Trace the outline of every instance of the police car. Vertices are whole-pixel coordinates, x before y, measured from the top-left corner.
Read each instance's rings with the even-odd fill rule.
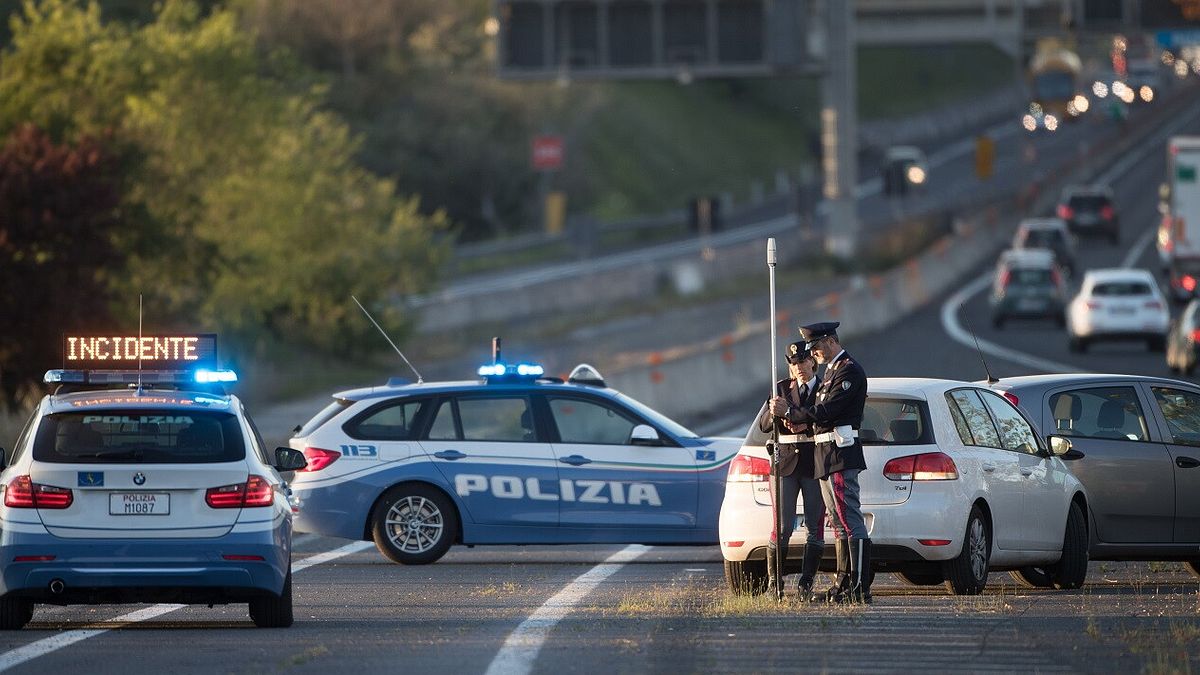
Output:
[[[859,433],[868,469],[859,474],[861,507],[872,543],[873,569],[895,572],[902,581],[914,585],[944,584],[954,594],[980,594],[991,570],[1042,568],[1056,588],[1079,588],[1086,576],[1088,560],[1087,494],[1079,481],[1069,472],[1061,459],[1045,446],[1033,426],[1009,400],[983,386],[946,380],[870,377],[863,421]],[[766,436],[753,424],[738,455],[731,463],[720,519],[720,537],[727,581],[734,593],[761,592],[766,582],[765,552],[772,521]],[[789,571],[801,562],[805,538],[802,514],[789,544]],[[833,544],[833,528],[824,523],[827,544]],[[835,546],[825,548],[826,568]]]
[[[383,555],[400,564],[426,564],[440,559],[453,544],[557,544],[590,543],[713,544],[717,542],[717,521],[727,465],[739,447],[739,440],[702,438],[648,407],[606,386],[594,368],[582,364],[565,380],[544,376],[541,365],[495,363],[479,368],[480,380],[430,383],[397,383],[336,393],[331,403],[299,429],[290,446],[305,453],[309,467],[297,473],[292,486],[301,503],[296,529],[327,536],[374,541]]]
[[[122,337],[68,336],[63,339],[68,369],[48,371],[45,382],[57,385],[55,393],[45,396],[22,431],[0,477],[0,629],[19,629],[30,620],[36,603],[69,604],[172,602],[199,604],[248,602],[250,618],[260,627],[287,627],[293,622],[290,562],[293,511],[280,472],[304,467],[304,456],[288,447],[268,451],[238,398],[224,392],[223,383],[237,381],[234,372],[217,370],[215,335]]]

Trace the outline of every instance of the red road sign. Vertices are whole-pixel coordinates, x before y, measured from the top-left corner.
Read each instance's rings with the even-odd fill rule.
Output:
[[[562,168],[564,157],[564,147],[563,138],[558,135],[541,135],[533,137],[532,148],[532,165],[535,170],[557,170]]]

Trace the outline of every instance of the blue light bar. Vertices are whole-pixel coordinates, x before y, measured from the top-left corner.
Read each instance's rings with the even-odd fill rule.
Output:
[[[238,378],[235,372],[230,370],[212,370],[200,369],[195,372],[195,381],[198,383],[228,383],[237,382]]]
[[[50,384],[57,383],[85,383],[87,380],[87,373],[82,371],[55,369],[46,371],[44,378],[44,383]]]
[[[510,376],[524,378],[536,378],[544,375],[544,370],[543,366],[535,364],[512,364],[497,363],[480,366],[477,371],[478,375],[485,378],[492,377],[501,377]]]

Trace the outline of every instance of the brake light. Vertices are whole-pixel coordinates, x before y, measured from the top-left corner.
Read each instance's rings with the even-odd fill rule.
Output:
[[[999,281],[999,285],[1001,290],[1005,290],[1009,284],[1011,280],[1011,271],[1006,269],[1001,274]]]
[[[1087,309],[1092,310],[1096,310],[1102,307],[1101,303],[1094,301],[1087,301],[1086,304]]]
[[[768,459],[739,454],[731,461],[727,481],[732,482],[762,482],[767,480],[770,472],[770,463]]]
[[[1060,204],[1057,208],[1057,217],[1064,219],[1070,219],[1074,216],[1074,212],[1072,208],[1065,204]]]
[[[65,509],[71,506],[73,502],[73,494],[70,489],[34,483],[28,475],[21,475],[13,479],[7,487],[4,498],[5,506],[16,508]]]
[[[1019,406],[1019,397],[1012,393],[1005,391],[1007,392],[1002,392],[1002,396],[1015,406]]]
[[[1060,274],[1057,268],[1051,268],[1050,272],[1052,283],[1057,287],[1062,286],[1062,279]]]
[[[267,480],[257,475],[251,475],[246,482],[211,488],[206,491],[205,501],[213,509],[226,508],[261,507],[273,504],[274,494],[273,488]]]
[[[306,467],[297,470],[297,473],[304,472],[312,472],[319,471],[325,468],[341,457],[341,453],[330,450],[312,447],[306,447],[303,452],[307,460]]]
[[[47,562],[52,561],[57,557],[54,555],[18,555],[13,558],[13,562]]]
[[[1107,205],[1101,208],[1100,214],[1102,218],[1106,220],[1110,220],[1114,218],[1115,214],[1115,209],[1111,205]]]
[[[916,481],[939,480],[954,480],[958,478],[957,468],[952,459],[944,453],[935,452],[900,457],[889,460],[885,465],[883,471],[884,476],[890,480],[897,481],[912,480]]]
[[[1200,342],[1200,329],[1195,329],[1189,334],[1189,338],[1191,342],[1195,343]]]
[[[1190,275],[1184,275],[1179,281],[1179,285],[1187,291],[1191,292],[1195,290],[1197,286],[1197,279]]]

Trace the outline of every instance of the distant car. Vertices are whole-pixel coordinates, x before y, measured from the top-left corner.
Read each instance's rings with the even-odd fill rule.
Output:
[[[1181,258],[1170,261],[1166,268],[1166,273],[1170,298],[1177,303],[1185,303],[1196,297],[1200,297],[1200,259],[1190,258],[1185,259]]]
[[[1013,398],[1059,453],[1064,449],[1055,437],[1071,443],[1061,457],[1087,490],[1090,558],[1094,560],[1182,560],[1200,577],[1200,387],[1175,380],[1142,376],[1091,374],[1059,374],[1005,378],[991,386]],[[1018,580],[1034,586],[1047,585],[1038,565],[1020,570]]]
[[[648,407],[606,386],[595,369],[581,364],[566,381],[544,376],[540,365],[499,363],[480,367],[478,381],[399,383],[334,393],[331,403],[298,430],[289,444],[310,459],[307,469],[297,472],[292,487],[301,504],[296,530],[341,538],[373,541],[384,556],[399,564],[429,564],[441,558],[452,545],[622,543],[711,545],[717,541],[717,521],[727,465],[739,447],[738,439],[703,438]]]
[[[1087,576],[1087,497],[1083,488],[1058,457],[1053,456],[1024,415],[1000,394],[972,383],[920,378],[872,378],[860,433],[868,468],[859,474],[861,508],[872,540],[873,570],[894,572],[909,585],[944,585],[954,594],[978,594],[985,588],[989,570],[1019,569],[1033,564],[1045,570],[1059,588],[1078,588]],[[761,592],[766,583],[765,557],[772,521],[766,436],[753,424],[729,468],[720,521],[720,539],[727,583],[734,594]],[[801,516],[789,547],[788,564],[801,561],[806,536],[798,530],[809,525]],[[825,526],[826,542],[832,542],[832,527]],[[834,547],[827,544],[823,554],[833,556]]]
[[[1111,188],[1103,187],[1075,186],[1065,189],[1056,210],[1056,215],[1067,223],[1069,231],[1074,234],[1105,236],[1114,246],[1120,241],[1119,224]]]
[[[929,167],[924,151],[914,146],[893,146],[886,151],[881,168],[884,194],[905,194],[913,188],[924,186],[928,179]]]
[[[1063,276],[1051,251],[1039,249],[1005,251],[998,260],[990,301],[993,325],[1000,329],[1009,318],[1052,318],[1060,328],[1065,325],[1065,292]]]
[[[1178,319],[1172,321],[1167,340],[1166,362],[1171,371],[1189,376],[1194,372],[1200,353],[1200,300],[1193,299],[1187,306]]]
[[[1053,252],[1059,266],[1072,276],[1076,274],[1076,255],[1074,238],[1068,229],[1066,222],[1059,218],[1028,218],[1021,221],[1014,236],[1012,244],[1012,249],[1046,249]]]
[[[1086,351],[1089,345],[1101,341],[1144,340],[1152,351],[1164,351],[1170,319],[1165,299],[1159,289],[1152,274],[1147,270],[1121,268],[1088,271],[1085,275],[1079,292],[1069,303],[1067,311],[1067,325],[1070,349],[1077,352]]]
[[[1156,58],[1130,59],[1127,65],[1127,84],[1136,95],[1134,101],[1140,104],[1151,103],[1161,93],[1164,80],[1164,68],[1160,60]]]

